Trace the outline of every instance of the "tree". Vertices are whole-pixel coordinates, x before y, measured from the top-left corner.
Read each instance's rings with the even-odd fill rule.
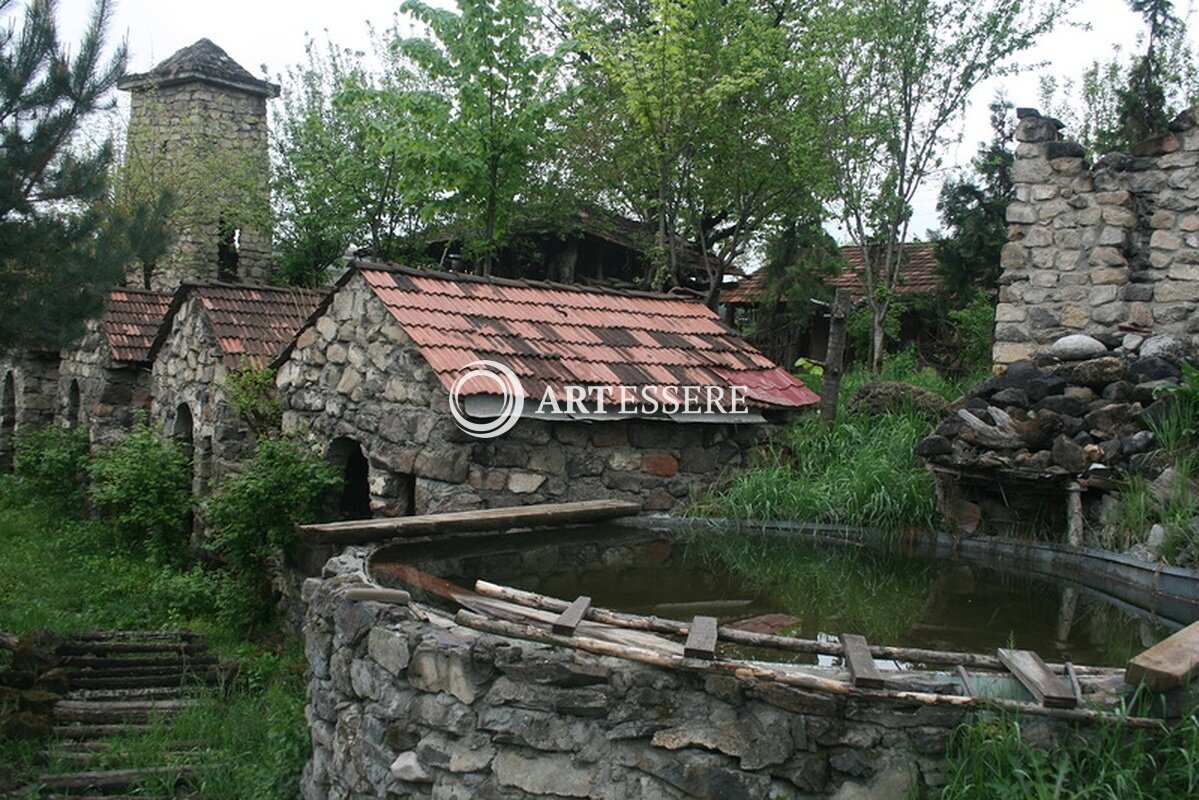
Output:
[[[1118,137],[1130,146],[1164,130],[1170,119],[1167,107],[1167,85],[1170,81],[1169,68],[1164,52],[1166,40],[1182,27],[1181,22],[1174,14],[1172,0],[1129,0],[1129,7],[1143,16],[1147,29],[1145,38],[1146,48],[1142,56],[1134,60],[1129,73],[1127,86],[1118,92]]]
[[[936,206],[950,235],[936,238],[936,250],[940,276],[953,304],[959,306],[967,304],[977,292],[995,290],[1000,274],[1000,253],[1007,239],[1006,209],[1012,188],[1011,171],[1015,156],[1009,148],[1013,132],[1007,120],[1013,105],[1004,98],[998,97],[990,104],[992,136],[990,143],[981,144],[972,162],[974,176],[958,176],[945,181]]]
[[[811,28],[789,25],[789,19],[749,0],[650,0],[643,6],[604,2],[576,14],[575,33],[589,59],[583,70],[588,102],[578,114],[583,167],[600,197],[654,225],[656,257],[644,282],[654,288],[689,283],[681,268],[681,249],[690,245],[704,265],[703,285],[709,305],[716,307],[725,272],[754,246],[771,226],[783,225],[799,206],[821,191],[824,161],[811,119],[827,86],[826,65],[805,37]]]
[[[113,151],[109,144],[90,147],[79,141],[81,129],[90,115],[106,107],[108,95],[124,72],[126,49],[120,45],[105,61],[104,42],[111,11],[109,0],[97,0],[86,30],[73,57],[59,42],[55,19],[58,4],[53,0],[30,0],[19,23],[10,15],[7,29],[0,31],[0,129],[4,144],[0,159],[0,324],[0,347],[34,347],[54,350],[76,337],[83,320],[101,310],[105,289],[120,280],[122,252],[104,228],[101,207]],[[0,0],[0,14],[13,14],[15,0]]]
[[[308,41],[306,64],[293,68],[284,79],[283,110],[275,139],[277,156],[275,194],[280,222],[278,242],[281,253],[279,276],[285,283],[318,284],[321,272],[353,245],[366,246],[374,257],[394,260],[404,249],[406,239],[423,227],[441,183],[429,149],[429,131],[445,128],[441,98],[422,90],[397,53],[387,44],[397,36],[392,28],[380,36],[371,31],[377,67],[371,68],[363,53],[340,49],[328,42],[323,49]]]
[[[971,91],[983,80],[1012,71],[1012,58],[1032,46],[1072,4],[1027,3],[1020,0],[857,0],[827,6],[824,13],[843,17],[850,24],[838,49],[845,56],[837,75],[841,81],[826,103],[827,140],[837,166],[834,211],[863,257],[865,299],[871,314],[871,366],[880,370],[885,344],[884,322],[895,296],[915,193],[929,174],[940,165],[941,155],[951,140],[950,127],[961,115]]]
[[[536,196],[547,175],[541,169],[555,149],[557,115],[565,99],[558,79],[564,48],[547,48],[545,24],[540,8],[531,0],[457,0],[457,11],[436,8],[418,0],[407,0],[402,8],[427,26],[432,38],[414,37],[399,39],[394,46],[411,64],[423,100],[438,97],[442,111],[428,115],[441,123],[428,126],[424,144],[442,182],[443,193],[436,207],[466,232],[467,253],[475,258],[477,274],[489,275],[516,208]]]

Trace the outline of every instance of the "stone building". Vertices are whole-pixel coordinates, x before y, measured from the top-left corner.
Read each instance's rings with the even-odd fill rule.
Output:
[[[105,311],[100,319],[90,321],[84,336],[76,347],[62,352],[57,385],[57,419],[68,427],[82,426],[87,429],[93,443],[102,444],[113,441],[132,424],[135,410],[150,410],[150,349],[169,308],[172,294],[135,289],[116,289],[109,293]]]
[[[252,434],[231,403],[226,382],[231,371],[262,368],[282,350],[321,301],[322,294],[304,289],[217,284],[185,284],[176,292],[148,355],[153,364],[151,383],[151,421],[186,444],[194,462],[194,492],[204,494],[212,480],[236,470]]]
[[[641,501],[646,509],[665,510],[741,463],[744,450],[767,424],[819,400],[802,383],[757,352],[700,303],[672,297],[409,270],[355,262],[277,363],[284,431],[303,432],[321,443],[348,476],[344,511],[356,515],[422,513],[495,506],[608,497]],[[712,414],[698,419],[653,414],[642,404],[623,414],[539,414],[538,403],[547,389],[560,398],[568,385],[650,388],[669,386],[746,387],[748,414]],[[513,428],[501,436],[483,440],[463,433],[452,418],[449,388],[478,358],[503,363],[515,373],[528,400]],[[483,418],[496,416],[496,386],[466,383],[464,413]]]
[[[149,188],[170,188],[177,202],[172,226],[176,237],[168,254],[156,267],[145,288],[172,289],[183,281],[215,280],[265,283],[269,279],[271,251],[269,223],[269,169],[267,102],[281,93],[278,86],[254,77],[207,38],[188,46],[145,73],[126,75],[118,86],[132,95],[125,167]],[[143,285],[147,280],[135,266],[128,276],[130,284]]]
[[[58,354],[47,352],[24,352],[0,356],[0,471],[11,471],[14,461],[15,438],[21,434],[52,422],[54,418],[59,366]]]
[[[1062,139],[1060,122],[1022,108],[1016,134],[1018,145],[1013,169],[1014,199],[1008,208],[1009,240],[1003,251],[993,361],[999,366],[1048,353],[1051,344],[1066,334],[1086,333],[1115,347],[1126,334],[1176,334],[1199,344],[1199,145],[1199,113],[1192,109],[1177,117],[1167,133],[1139,145],[1133,154],[1113,153],[1088,165],[1082,146]]]

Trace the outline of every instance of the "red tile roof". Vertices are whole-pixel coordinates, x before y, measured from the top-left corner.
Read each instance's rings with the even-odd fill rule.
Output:
[[[267,364],[285,349],[325,297],[323,293],[305,289],[224,284],[183,284],[176,293],[167,319],[171,319],[189,296],[195,295],[199,300],[221,352],[224,365],[233,370],[246,364],[257,368]],[[165,324],[153,348],[152,355],[160,348],[170,327]]]
[[[101,323],[113,360],[123,362],[145,362],[149,360],[152,344],[167,314],[172,294],[139,289],[122,288],[110,291],[106,308]]]
[[[901,268],[896,290],[900,294],[933,293],[942,287],[936,271],[937,265],[934,245],[926,243],[910,243],[903,246],[903,257],[905,261]],[[844,246],[841,251],[845,264],[842,273],[826,280],[827,285],[833,288],[848,288],[854,300],[864,297],[863,280],[864,261],[861,248],[856,246]],[[722,292],[722,302],[730,304],[752,304],[760,301],[764,293],[763,272],[759,270],[732,288]]]
[[[817,403],[819,398],[797,379],[781,369],[720,322],[717,315],[702,304],[669,296],[618,292],[550,284],[482,279],[358,263],[361,274],[415,343],[448,390],[464,367],[477,359],[491,359],[509,366],[521,380],[527,397],[540,399],[548,386],[561,398],[567,385],[637,386],[747,386],[747,396],[759,406],[793,408]],[[495,391],[482,381],[464,387],[467,394]]]

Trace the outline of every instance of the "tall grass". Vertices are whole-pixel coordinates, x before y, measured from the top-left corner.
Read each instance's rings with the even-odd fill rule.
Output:
[[[696,508],[697,513],[743,519],[787,519],[875,527],[890,531],[932,527],[938,522],[932,476],[920,466],[913,450],[917,442],[931,431],[932,423],[912,409],[877,417],[849,413],[846,408],[856,389],[877,377],[860,368],[847,373],[842,383],[837,423],[830,427],[812,416],[794,422],[761,452],[757,466],[709,494]],[[877,379],[907,382],[953,399],[961,393],[962,385],[929,369],[919,369],[912,354],[901,354],[888,361]]]
[[[980,714],[957,731],[948,756],[949,780],[941,794],[942,800],[1046,800],[1064,798],[1079,800],[1162,800],[1166,798],[1189,798],[1199,795],[1199,718],[1190,714],[1168,731],[1133,731],[1114,724],[1078,730],[1059,749],[1047,749],[1030,741],[1026,723],[1011,715]]]

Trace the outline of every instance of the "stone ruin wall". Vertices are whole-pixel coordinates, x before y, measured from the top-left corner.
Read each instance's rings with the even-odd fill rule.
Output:
[[[152,279],[152,290],[174,290],[182,281],[216,280],[218,273],[219,220],[221,197],[210,197],[209,184],[223,180],[240,185],[246,193],[257,192],[269,197],[269,169],[267,101],[264,97],[196,81],[176,86],[131,91],[128,157],[149,159],[153,172],[174,171],[193,185],[182,188],[183,206],[171,224],[177,235],[167,255],[162,259]],[[272,246],[270,233],[242,227],[240,239],[238,278],[241,282],[265,284],[270,282]],[[143,286],[139,266],[126,274],[130,285]],[[247,204],[247,198],[237,198],[229,203],[235,207]],[[230,164],[222,173],[221,160]]]
[[[767,425],[723,425],[641,421],[589,423],[521,420],[510,432],[494,440],[478,440],[459,431],[449,413],[447,393],[406,333],[359,276],[339,290],[315,324],[301,332],[276,381],[284,404],[284,431],[307,434],[326,448],[339,437],[359,443],[369,462],[372,509],[380,514],[403,514],[410,504],[417,514],[500,506],[610,498],[640,501],[647,510],[667,511],[742,463],[743,452]]]
[[[250,435],[225,397],[221,386],[226,374],[221,352],[207,323],[197,297],[193,295],[180,308],[173,319],[171,329],[153,364],[151,422],[168,435],[177,434],[176,421],[180,405],[187,404],[193,419],[193,493],[203,497],[221,476],[241,471],[242,457],[249,453]]]
[[[1199,345],[1199,114],[1192,109],[1173,121],[1170,132],[1136,148],[1145,155],[1109,154],[1090,166],[1080,145],[1061,139],[1060,123],[1024,109],[1015,134],[1018,143],[1013,171],[1014,197],[1007,210],[1009,240],[1003,250],[993,358],[996,367],[1045,354],[1056,339],[1072,333],[1087,333],[1115,347],[1126,332],[1180,335]]]
[[[16,437],[54,421],[58,400],[59,361],[56,354],[36,354],[26,353],[0,357],[0,468],[11,469]],[[8,395],[8,380],[11,376],[12,396]]]
[[[570,797],[612,800],[698,798],[742,799],[835,797],[898,800],[946,782],[945,750],[963,710],[839,697],[779,685],[740,681],[730,676],[666,669],[478,632],[457,626],[449,615],[426,606],[391,605],[345,598],[346,589],[365,586],[363,551],[350,550],[327,564],[322,578],[308,579],[302,589],[307,608],[303,642],[311,668],[307,709],[314,750],[300,786],[305,800],[382,797],[439,799]],[[1027,720],[1024,735],[1051,739],[1063,730],[1047,719]]]
[[[57,391],[57,418],[69,425],[78,425],[87,429],[93,446],[114,443],[133,425],[135,412],[139,410],[148,412],[150,407],[150,370],[147,366],[113,361],[99,318],[88,321],[83,339],[72,349],[63,351],[59,371]],[[79,404],[76,417],[72,419],[70,404],[72,382],[79,387]]]

